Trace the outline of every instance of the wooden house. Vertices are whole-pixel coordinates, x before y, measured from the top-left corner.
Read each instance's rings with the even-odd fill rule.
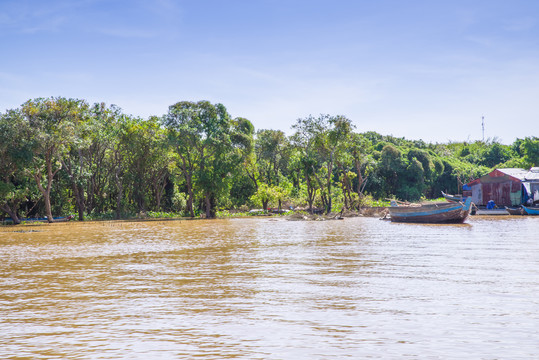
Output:
[[[517,168],[507,168],[503,169],[496,169],[489,173],[481,177],[470,182],[464,186],[463,196],[471,196],[474,204],[481,206],[486,206],[491,199],[498,206],[515,206],[529,203],[529,201],[539,201],[539,168],[532,168],[529,170]]]

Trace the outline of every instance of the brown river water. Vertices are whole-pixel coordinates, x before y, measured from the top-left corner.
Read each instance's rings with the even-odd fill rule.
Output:
[[[473,217],[460,225],[397,224],[372,218],[348,218],[342,221],[287,221],[283,219],[257,218],[221,220],[69,223],[0,227],[0,359],[422,359],[539,359],[539,217]]]

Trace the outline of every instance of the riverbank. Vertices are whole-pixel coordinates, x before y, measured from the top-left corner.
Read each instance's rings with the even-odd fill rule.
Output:
[[[237,218],[278,217],[293,221],[321,221],[357,217],[383,217],[387,212],[387,207],[365,207],[358,210],[347,210],[340,212],[332,212],[328,214],[318,213],[310,213],[302,210],[296,211],[292,210],[286,211],[252,211],[248,212],[234,211],[218,211],[216,219]],[[186,217],[176,213],[140,213],[135,216],[124,217],[120,219],[104,218],[95,218],[89,217],[84,221],[163,221],[186,220],[198,220],[205,219],[204,215],[196,217]],[[24,226],[49,224],[46,219],[33,219],[29,221],[24,220],[16,226]],[[14,226],[12,219],[1,219],[0,224],[3,226]],[[75,216],[68,221],[73,222],[78,222]],[[66,222],[63,217],[61,222]]]

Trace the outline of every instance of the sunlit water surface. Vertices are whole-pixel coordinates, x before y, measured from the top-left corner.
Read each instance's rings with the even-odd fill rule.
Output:
[[[0,228],[0,358],[37,359],[223,359],[363,359],[538,359],[539,352],[539,217],[472,217],[463,225],[430,225],[396,224],[374,218],[348,218],[343,221],[295,222],[278,219],[241,219],[204,221],[108,222],[76,223]]]

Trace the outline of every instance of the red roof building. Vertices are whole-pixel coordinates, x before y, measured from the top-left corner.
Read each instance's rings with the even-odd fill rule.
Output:
[[[486,205],[492,199],[497,206],[513,206],[522,204],[534,197],[534,193],[539,189],[539,168],[533,168],[529,170],[514,168],[508,168],[506,169],[496,169],[489,173],[467,184],[467,191],[463,191],[463,196],[472,196],[472,202],[478,205]]]

